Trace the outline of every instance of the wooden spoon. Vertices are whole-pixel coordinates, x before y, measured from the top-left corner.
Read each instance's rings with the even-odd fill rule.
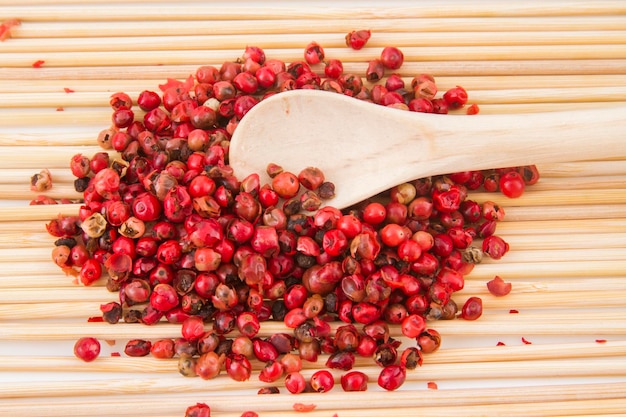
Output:
[[[556,162],[626,157],[626,107],[587,110],[522,114],[464,116],[424,114],[388,108],[330,92],[310,90],[295,90],[278,94],[262,101],[250,110],[238,125],[230,144],[230,164],[240,179],[251,173],[258,173],[264,181],[270,181],[265,172],[268,163],[275,163],[296,174],[303,168],[312,165],[323,170],[327,179],[336,185],[336,197],[327,203],[341,209],[404,182],[429,176],[463,171]]]

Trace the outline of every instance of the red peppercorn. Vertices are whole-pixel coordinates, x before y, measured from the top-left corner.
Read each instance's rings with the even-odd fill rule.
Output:
[[[127,342],[125,347],[124,352],[127,356],[134,357],[140,357],[147,356],[150,352],[152,345],[151,341],[140,339],[134,339]]]
[[[310,65],[314,65],[319,63],[323,61],[325,57],[324,49],[316,42],[311,42],[305,47],[304,54],[304,58],[306,62]]]
[[[94,360],[99,356],[101,348],[99,341],[93,337],[82,337],[75,342],[74,349],[74,355],[78,358],[86,362],[90,362]]]
[[[280,357],[279,361],[283,366],[285,373],[289,373],[301,371],[302,367],[302,360],[299,356],[292,353],[287,353]]]
[[[482,300],[478,297],[471,297],[466,300],[463,306],[461,312],[461,317],[466,320],[475,320],[479,318],[482,314]]]
[[[426,354],[434,352],[439,349],[441,342],[441,337],[438,331],[431,329],[425,329],[416,339],[418,345],[422,353]]]
[[[210,417],[210,408],[207,404],[203,403],[198,403],[196,404],[188,407],[185,412],[185,417]]]
[[[283,377],[285,370],[283,364],[279,361],[268,361],[265,365],[259,374],[259,380],[263,382],[269,383],[274,382]]]
[[[125,128],[131,125],[134,120],[134,115],[133,111],[128,108],[118,108],[112,115],[112,122],[115,127],[119,129]],[[115,150],[120,150],[119,148]],[[126,147],[122,148],[123,149]]]
[[[377,59],[369,61],[365,74],[367,81],[372,82],[376,82],[382,79],[384,76],[385,67],[381,60]]]
[[[161,359],[168,359],[173,358],[175,354],[174,347],[174,341],[171,339],[160,339],[152,343],[150,351],[151,355],[156,358]]]
[[[272,189],[282,198],[288,199],[296,196],[298,192],[300,187],[300,183],[297,176],[295,174],[285,171],[284,171],[272,178]]]
[[[448,105],[448,109],[457,109],[461,108],[466,104],[468,99],[468,95],[465,89],[459,86],[450,89],[444,93],[443,98]]]
[[[343,65],[341,61],[337,59],[330,59],[326,61],[324,71],[326,77],[333,79],[338,79],[342,75],[343,71]]]
[[[322,247],[327,254],[331,256],[340,256],[348,247],[349,243],[348,239],[342,231],[338,229],[332,229],[324,233],[322,240]]]
[[[257,81],[258,86],[262,89],[269,89],[275,86],[276,82],[276,74],[272,68],[268,66],[262,66],[257,70],[255,74]]]
[[[251,375],[252,367],[249,360],[243,355],[231,353],[232,354],[227,355],[225,361],[225,368],[228,374],[233,380],[238,381],[245,381],[249,379]]]
[[[285,387],[290,393],[295,394],[303,393],[306,388],[306,381],[303,375],[299,372],[295,371],[296,372],[291,372],[286,375],[284,381]]]
[[[400,68],[403,63],[404,59],[404,55],[401,50],[395,47],[388,47],[390,46],[384,48],[380,55],[380,59],[385,68],[394,70]]]
[[[257,359],[263,362],[275,361],[278,357],[278,352],[276,349],[269,341],[257,338],[252,339],[253,345],[253,353]]]
[[[207,380],[212,379],[218,376],[221,372],[225,359],[225,355],[218,355],[215,351],[211,351],[203,354],[198,357],[195,366],[195,373],[203,379]]]
[[[345,38],[346,42],[346,45],[355,50],[359,50],[363,48],[371,37],[371,30],[356,30],[348,33]]]
[[[415,338],[419,336],[425,329],[426,325],[424,318],[420,315],[415,314],[411,314],[403,319],[401,326],[401,330],[403,335],[410,338]]]
[[[191,341],[196,341],[200,339],[204,335],[205,331],[204,326],[204,322],[202,318],[198,316],[191,316],[185,320],[182,324],[181,332],[184,339]]]
[[[340,382],[343,390],[347,392],[358,391],[366,391],[367,389],[369,379],[367,375],[360,371],[351,371],[341,375]]]
[[[519,172],[515,171],[510,171],[500,176],[499,187],[502,193],[506,196],[510,198],[517,198],[521,196],[524,192],[525,188],[525,180]]]
[[[499,237],[500,236],[492,235],[488,236],[483,240],[482,247],[483,252],[491,258],[496,260],[499,259],[507,253],[509,249],[509,244]]]
[[[236,324],[239,331],[242,335],[252,338],[257,334],[260,329],[260,324],[257,315],[251,312],[242,312],[237,316],[237,320]]]
[[[400,225],[395,223],[391,223],[384,226],[380,231],[380,237],[383,243],[390,247],[396,247],[405,241],[410,238],[408,231],[404,227]]]
[[[390,391],[398,389],[404,382],[406,378],[406,369],[399,365],[388,365],[382,369],[379,375],[378,380],[378,385],[386,390]]]
[[[328,392],[333,388],[334,384],[334,378],[331,372],[327,370],[318,370],[311,375],[310,380],[310,384],[312,389],[317,392]]]
[[[524,166],[518,167],[518,171],[525,181],[526,185],[532,185],[538,182],[540,177],[539,171],[535,165],[530,165],[528,166]]]
[[[364,209],[362,216],[364,221],[371,225],[375,225],[379,224],[385,220],[386,216],[386,210],[385,206],[380,203],[376,202],[369,203]]]
[[[96,260],[92,258],[86,261],[81,268],[80,273],[80,280],[83,285],[88,286],[92,285],[96,281],[101,277],[102,273],[102,267],[100,263]]]
[[[431,101],[431,102],[433,106],[433,113],[438,114],[448,114],[449,108],[448,103],[442,98],[436,98]]]
[[[132,206],[132,210],[135,217],[142,221],[147,222],[154,221],[158,219],[161,213],[161,205],[158,199],[153,195],[147,192],[145,192],[137,196],[133,201]]]

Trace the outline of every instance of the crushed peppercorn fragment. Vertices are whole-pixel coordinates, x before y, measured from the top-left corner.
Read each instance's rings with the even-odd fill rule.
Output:
[[[297,402],[299,403],[294,403],[292,407],[296,412],[308,412],[312,411],[317,407],[316,404],[311,403],[307,404],[301,403]]]
[[[17,26],[21,26],[21,21],[16,18],[10,18],[12,19],[7,19],[0,23],[0,43],[12,37],[12,29]]]
[[[493,279],[487,282],[487,287],[489,291],[492,295],[500,297],[507,295],[511,292],[512,286],[511,282],[505,282],[501,277],[496,275]]]

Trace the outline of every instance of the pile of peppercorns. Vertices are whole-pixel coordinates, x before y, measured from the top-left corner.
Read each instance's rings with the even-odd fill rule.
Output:
[[[267,384],[282,382],[288,392],[329,391],[335,383],[332,373],[320,369],[307,382],[300,372],[303,361],[317,361],[319,354],[327,354],[326,367],[346,371],[339,380],[345,391],[367,390],[368,376],[353,368],[356,355],[372,358],[382,369],[377,383],[386,390],[398,389],[405,380],[407,370],[422,365],[422,355],[437,350],[441,340],[437,331],[426,327],[429,321],[459,317],[474,321],[483,313],[480,299],[472,296],[460,309],[451,297],[464,287],[464,278],[484,254],[497,260],[509,250],[508,244],[495,234],[496,224],[504,217],[504,210],[493,202],[478,203],[468,198],[468,191],[480,189],[517,197],[540,177],[534,166],[453,173],[400,184],[376,198],[342,211],[321,203],[333,196],[334,186],[318,168],[311,166],[293,174],[272,163],[266,168],[272,183],[262,184],[257,173],[238,179],[228,164],[229,139],[248,110],[268,96],[292,89],[318,89],[408,111],[444,113],[466,107],[468,96],[463,87],[454,87],[440,96],[433,76],[418,74],[407,85],[399,74],[384,75],[401,67],[404,57],[398,47],[383,48],[380,58],[370,62],[364,76],[344,72],[340,60],[326,58],[322,47],[313,42],[304,49],[304,60],[289,63],[267,58],[260,47],[248,46],[240,58],[217,67],[204,65],[185,81],[170,80],[159,86],[162,92],[144,91],[134,100],[124,92],[111,95],[112,125],[99,134],[98,143],[105,149],[91,156],[75,155],[70,162],[76,189],[84,195],[78,216],[60,216],[46,225],[50,234],[58,238],[52,255],[55,263],[88,287],[101,279],[119,299],[101,304],[103,321],[153,325],[162,321],[181,324],[181,338],[150,341],[136,338],[126,344],[126,356],[178,357],[180,374],[212,379],[224,371],[235,380],[247,380],[252,376],[251,358],[265,363],[257,378]],[[75,354],[88,362],[99,355],[99,341],[86,336],[77,342]],[[262,321],[280,321],[294,331],[259,337]],[[345,37],[349,46],[359,50],[369,38],[370,31],[356,31]],[[415,340],[415,346],[404,347],[390,335],[389,325],[398,325],[404,337]],[[497,276],[488,287],[495,295],[504,295],[511,289]],[[263,386],[259,393],[278,393],[278,387]],[[467,114],[477,114],[477,105],[467,106]]]

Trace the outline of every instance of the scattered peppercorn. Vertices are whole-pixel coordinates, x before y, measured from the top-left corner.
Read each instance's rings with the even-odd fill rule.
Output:
[[[31,177],[30,182],[30,187],[31,191],[41,192],[46,191],[51,189],[53,185],[52,176],[49,170],[45,169],[39,172]]]

